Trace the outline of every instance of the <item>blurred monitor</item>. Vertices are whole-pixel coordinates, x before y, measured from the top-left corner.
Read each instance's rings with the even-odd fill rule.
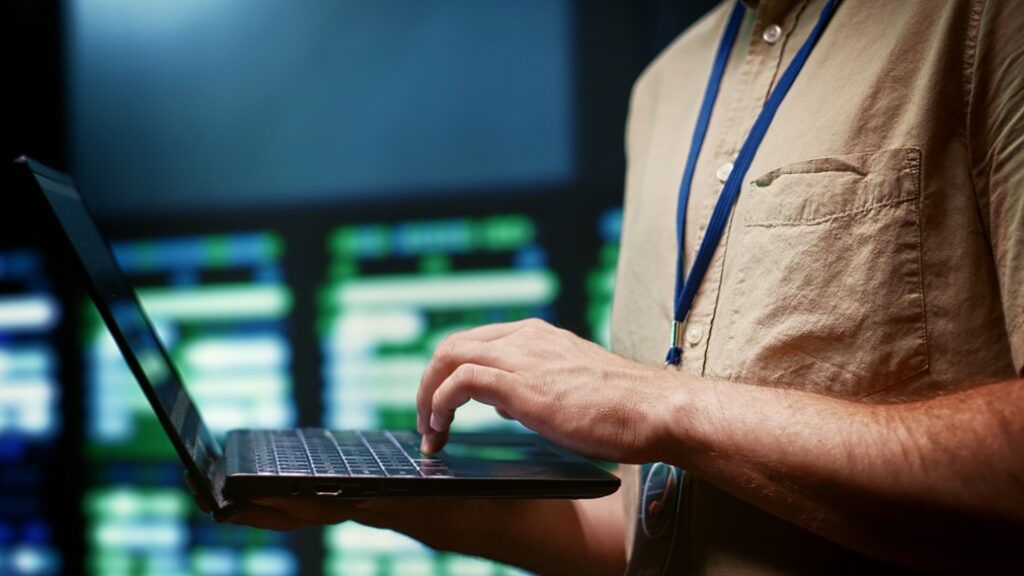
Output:
[[[238,427],[295,427],[296,411],[291,376],[291,349],[286,336],[293,298],[282,271],[283,241],[273,233],[253,232],[196,236],[145,239],[115,243],[113,247],[117,260],[133,285],[214,434]],[[182,470],[177,457],[93,305],[85,302],[86,453],[91,473],[83,504],[87,531],[87,568],[90,574],[115,575],[241,574],[267,576],[289,576],[300,571],[294,535],[215,523],[198,510],[183,485]]]
[[[225,209],[300,202],[475,193],[483,189],[513,191],[567,183],[576,175],[574,33],[571,0],[434,0],[418,2],[399,0],[270,0],[265,2],[186,0],[69,0],[67,25],[70,149],[75,178],[99,215],[110,217],[170,211]]]
[[[116,232],[115,252],[215,432],[243,426],[414,427],[414,392],[433,347],[454,329],[533,316],[549,319],[607,345],[621,209],[600,210],[621,196],[621,134],[630,82],[649,57],[713,2],[592,3],[569,0],[221,0],[67,0],[61,4],[70,167],[97,215]],[[292,535],[214,523],[197,511],[183,485],[181,467],[91,304],[74,284],[52,291],[46,251],[11,250],[0,245],[0,469],[0,574],[211,575],[373,574],[496,575],[520,573],[513,568],[461,555],[436,553],[407,537],[350,523]],[[42,471],[57,450],[84,468],[67,500],[77,506],[57,523],[45,512]],[[518,428],[474,403],[459,412],[456,429]],[[74,393],[74,403],[61,405],[61,369]],[[75,538],[71,546],[54,538],[63,530]],[[33,108],[31,132],[44,114]]]
[[[63,561],[54,541],[54,511],[47,505],[53,495],[47,493],[47,481],[56,450],[55,442],[62,427],[56,334],[63,309],[52,293],[52,287],[42,258],[35,250],[0,250],[0,513],[0,574],[39,576],[60,573]]]
[[[330,427],[415,427],[415,387],[436,343],[453,330],[535,316],[553,319],[561,283],[549,266],[547,251],[534,220],[522,214],[497,214],[474,217],[355,224],[336,227],[325,235],[324,283],[318,294],[294,295],[283,270],[289,247],[278,234],[264,231],[196,236],[147,238],[116,242],[113,249],[215,434],[237,427],[291,427],[297,423],[297,404],[302,394],[320,404],[321,424]],[[438,554],[404,536],[349,524],[324,529],[320,554],[305,549],[296,535],[215,524],[198,512],[182,485],[180,465],[95,310],[85,303],[84,334],[86,378],[86,454],[92,470],[83,505],[88,532],[86,566],[91,574],[250,574],[286,576],[300,572],[334,574],[515,574],[519,570],[453,554]],[[317,330],[321,340],[322,380],[302,382],[304,393],[292,386],[291,330]],[[484,405],[473,404],[461,410],[455,426],[467,430],[519,428]],[[316,299],[316,322],[291,327],[296,299]]]
[[[322,291],[320,320],[324,358],[324,425],[335,428],[415,428],[416,413],[414,401],[420,378],[437,345],[451,332],[494,322],[506,322],[532,317],[553,319],[560,283],[550,266],[536,226],[530,217],[514,214],[380,224],[351,225],[334,230],[328,238],[328,283]],[[463,431],[514,427],[512,423],[497,416],[492,408],[472,401],[461,409],[452,426]]]
[[[539,230],[532,219],[522,214],[500,214],[487,216],[350,225],[337,228],[327,237],[327,281],[319,295],[318,328],[321,334],[323,361],[323,425],[333,428],[415,428],[416,414],[415,399],[420,377],[437,344],[451,332],[491,322],[512,321],[529,317],[553,318],[560,284],[549,263]],[[489,562],[452,554],[437,554],[408,537],[353,524],[327,527],[324,536],[326,574],[424,574],[439,575],[474,574],[499,576],[520,571]],[[520,425],[499,417],[492,407],[472,401],[461,408],[452,427],[455,431],[521,429]]]
[[[607,348],[611,348],[611,313],[616,270],[619,252],[619,242],[621,234],[623,213],[621,208],[609,208],[601,214],[597,223],[597,230],[599,245],[596,264],[589,272],[586,278],[587,305],[586,318],[590,331],[590,338]]]

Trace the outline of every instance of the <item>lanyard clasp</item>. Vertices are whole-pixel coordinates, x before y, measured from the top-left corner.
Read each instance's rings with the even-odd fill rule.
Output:
[[[671,325],[670,346],[666,356],[665,365],[668,366],[670,365],[677,366],[681,363],[682,351],[680,344],[682,340],[685,327],[685,322],[673,320]]]

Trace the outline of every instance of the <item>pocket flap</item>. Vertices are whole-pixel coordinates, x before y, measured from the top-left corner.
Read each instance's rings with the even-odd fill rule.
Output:
[[[917,199],[919,194],[920,149],[911,147],[833,157],[814,159],[791,164],[772,170],[753,181],[746,195],[743,213],[744,224],[748,226],[786,226],[823,224],[836,219],[856,216],[877,208]]]

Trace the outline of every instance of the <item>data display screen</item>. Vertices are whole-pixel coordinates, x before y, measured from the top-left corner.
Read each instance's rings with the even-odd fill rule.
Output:
[[[53,536],[54,514],[47,506],[46,475],[52,460],[56,457],[55,442],[62,426],[58,351],[56,347],[56,331],[62,319],[62,306],[52,293],[52,284],[41,256],[35,250],[0,250],[0,472],[0,561],[0,574],[59,574],[65,560],[56,549]]]
[[[597,225],[597,232],[599,239],[599,246],[596,265],[589,271],[586,280],[587,303],[586,318],[594,341],[610,349],[611,344],[611,311],[623,216],[622,208],[613,208],[602,212]]]
[[[554,319],[554,306],[560,290],[559,280],[548,264],[547,255],[534,222],[523,215],[498,215],[489,217],[352,226],[337,229],[328,236],[328,283],[320,293],[321,315],[318,321],[324,355],[324,424],[336,428],[416,428],[415,396],[422,374],[436,346],[451,332],[494,322],[506,322],[532,317]],[[452,429],[459,431],[508,428],[515,426],[497,416],[492,408],[472,402],[461,409]]]
[[[175,238],[115,244],[114,251],[123,271],[128,275],[171,358],[212,433],[219,438],[230,428],[290,426],[295,420],[289,369],[290,349],[285,334],[292,296],[281,274],[282,245],[278,237],[264,233],[201,237]],[[113,340],[95,311],[91,309],[86,327],[90,411],[88,424],[89,442],[95,454],[165,457],[173,454],[138,387]],[[154,453],[153,446],[164,447]]]
[[[221,235],[159,238],[115,243],[114,251],[120,266],[137,290],[142,303],[212,433],[220,438],[228,429],[293,427],[297,420],[290,372],[291,350],[286,334],[293,299],[282,272],[283,242],[274,233],[254,232]],[[181,465],[117,348],[90,302],[85,304],[84,329],[87,401],[86,454],[95,471],[83,505],[88,530],[87,565],[92,574],[233,574],[288,575],[300,572],[292,535],[215,523],[200,512],[183,486]]]
[[[535,316],[555,321],[555,306],[561,283],[549,264],[548,255],[535,222],[523,214],[504,214],[482,217],[354,225],[334,229],[327,238],[327,283],[320,292],[318,328],[323,352],[323,414],[326,427],[415,429],[416,415],[415,399],[421,376],[436,346],[451,332],[493,322],[507,322]],[[340,574],[510,574],[518,571],[476,559],[435,553],[407,537],[355,525],[341,525],[325,530],[326,572]],[[472,401],[459,410],[452,430],[520,430],[518,425],[499,417],[491,407]]]
[[[213,436],[221,441],[228,430],[239,428],[287,428],[300,425],[345,429],[414,429],[415,395],[421,374],[437,345],[452,331],[537,316],[557,324],[573,312],[585,322],[580,334],[606,345],[622,211],[613,208],[588,225],[594,247],[575,279],[556,272],[558,255],[541,220],[526,212],[502,212],[450,218],[385,220],[336,225],[310,231],[320,245],[316,267],[280,230],[256,229],[211,234],[141,236],[112,242],[113,252]],[[0,251],[0,460],[6,473],[0,477],[0,573],[57,574],[68,568],[98,575],[464,574],[522,574],[517,568],[456,554],[438,553],[400,534],[348,523],[292,534],[216,523],[198,510],[184,485],[181,464],[93,303],[80,294],[71,338],[81,344],[82,407],[61,407],[60,358],[54,335],[66,315],[62,301],[54,295],[44,260],[29,250]],[[82,414],[81,434],[71,432],[85,459],[80,513],[85,527],[84,557],[64,558],[58,551],[40,483],[42,464],[66,425],[68,409]],[[471,402],[458,412],[453,428],[460,431],[521,430],[521,425],[499,417],[491,407]],[[300,355],[318,362],[318,370],[297,370],[295,341],[314,343]],[[291,275],[296,261],[315,270],[315,282],[296,282]],[[498,452],[471,456],[503,459],[514,455]],[[565,291],[583,295],[583,299],[566,300]]]

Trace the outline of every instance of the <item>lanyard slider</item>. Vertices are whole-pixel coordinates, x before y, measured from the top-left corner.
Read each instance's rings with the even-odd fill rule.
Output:
[[[678,366],[681,362],[682,356],[682,351],[680,344],[685,326],[685,322],[680,322],[673,319],[671,329],[670,346],[665,359],[666,365]]]
[[[680,347],[680,343],[682,342],[685,328],[685,322],[681,322],[673,320],[671,327],[670,347]]]

